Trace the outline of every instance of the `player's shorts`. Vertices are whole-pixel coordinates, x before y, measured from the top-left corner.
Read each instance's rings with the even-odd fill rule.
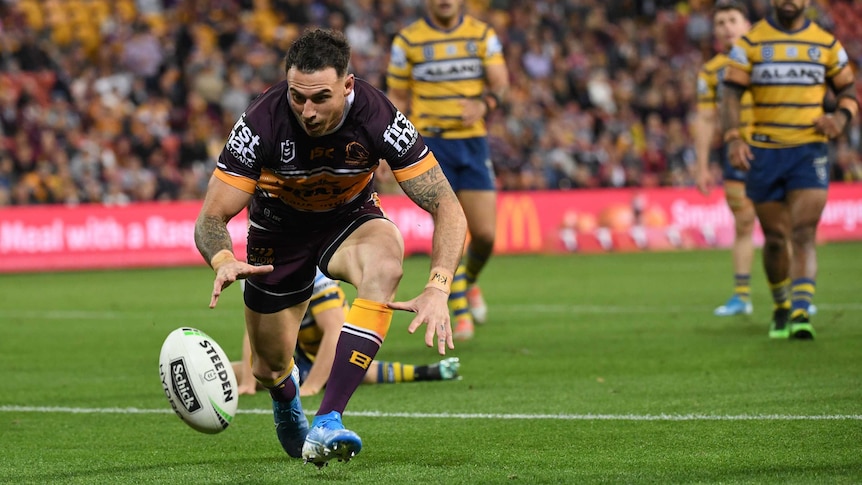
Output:
[[[326,274],[326,269],[335,251],[356,229],[369,220],[385,217],[375,194],[366,201],[351,209],[330,215],[317,213],[294,218],[283,218],[279,232],[262,229],[252,221],[249,228],[247,257],[249,264],[258,265],[274,264],[274,271],[264,275],[254,275],[246,280],[244,299],[246,306],[255,312],[269,314],[280,311],[310,299],[313,293],[313,285],[317,266]]]
[[[823,143],[812,143],[793,147],[781,148],[769,148],[751,147],[753,158],[746,182],[746,195],[756,203],[785,200],[788,192],[801,189],[827,189],[829,181],[829,165],[827,153],[827,145]]]
[[[436,137],[424,137],[425,143],[434,154],[454,191],[465,190],[496,190],[496,178],[490,158],[490,150],[486,136],[460,139],[447,139]]]
[[[726,145],[723,145],[719,151],[720,158],[722,166],[722,174],[723,180],[730,180],[734,181],[745,182],[747,177],[747,172],[745,171],[734,168],[730,162]]]

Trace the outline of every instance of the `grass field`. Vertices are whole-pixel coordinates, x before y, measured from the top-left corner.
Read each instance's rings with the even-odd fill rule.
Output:
[[[216,310],[207,309],[212,275],[205,267],[171,269],[0,276],[0,483],[174,483],[525,484],[624,483],[862,483],[862,244],[831,244],[819,249],[817,341],[770,341],[766,335],[771,308],[759,260],[753,276],[755,311],[751,317],[715,318],[710,311],[727,297],[731,284],[729,253],[723,251],[589,256],[496,257],[482,278],[491,322],[477,329],[476,340],[458,345],[454,353],[462,360],[463,381],[361,386],[349,404],[344,422],[364,439],[364,451],[348,464],[334,463],[321,470],[286,457],[276,440],[266,393],[240,399],[240,412],[229,429],[217,436],[196,433],[173,415],[162,393],[157,370],[161,341],[174,328],[188,325],[204,329],[234,358],[239,355],[242,326],[239,290],[229,289]],[[436,359],[436,352],[423,346],[421,335],[407,335],[408,314],[398,314],[379,358],[422,364]],[[410,258],[399,297],[410,298],[423,284],[429,260]],[[320,396],[303,401],[307,412],[317,409]]]

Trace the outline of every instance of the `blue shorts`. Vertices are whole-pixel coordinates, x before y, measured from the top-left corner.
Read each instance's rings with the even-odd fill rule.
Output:
[[[767,148],[751,147],[754,160],[751,161],[751,166],[746,183],[746,195],[756,203],[772,201],[783,201],[789,191],[804,189],[827,189],[829,181],[829,165],[827,153],[827,145],[823,143],[812,143],[798,146],[785,148]]]
[[[726,144],[720,148],[719,152],[722,168],[722,172],[723,180],[730,180],[734,181],[745,182],[747,178],[747,172],[733,167],[730,162]]]
[[[424,137],[424,141],[434,154],[454,191],[467,190],[495,190],[496,186],[495,180],[496,178],[490,158],[490,152],[487,137],[479,137],[459,139],[446,139],[435,137]]]

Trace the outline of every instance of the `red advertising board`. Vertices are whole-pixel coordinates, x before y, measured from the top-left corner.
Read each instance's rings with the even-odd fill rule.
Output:
[[[693,189],[617,189],[540,192],[502,192],[498,198],[497,253],[581,252],[665,250],[707,247],[726,248],[733,242],[733,219],[719,189],[706,198]],[[0,209],[0,272],[10,272],[204,264],[194,245],[193,227],[201,202],[148,203],[109,207],[100,205],[11,207]],[[862,184],[835,184],[830,189],[829,198],[818,232],[820,241],[862,240]],[[404,196],[380,196],[384,210],[403,232],[406,254],[430,253],[433,228],[432,218]],[[237,254],[244,255],[246,230],[244,217],[237,217],[228,225]],[[763,241],[758,229],[755,242]]]
[[[0,209],[0,272],[131,267],[147,267],[204,264],[194,244],[194,222],[200,208],[200,202],[147,203],[118,206],[88,205],[72,206],[31,206]],[[228,225],[237,254],[244,254],[246,230],[244,217],[238,217]]]

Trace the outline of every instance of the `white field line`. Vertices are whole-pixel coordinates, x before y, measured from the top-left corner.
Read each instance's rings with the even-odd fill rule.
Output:
[[[521,305],[501,304],[492,306],[495,312],[504,313],[531,314],[657,314],[680,313],[712,313],[712,307],[692,306],[645,306],[590,305],[544,304],[531,304]],[[9,319],[84,320],[113,320],[132,317],[150,317],[157,312],[136,311],[37,310],[0,310],[0,322]],[[818,309],[829,311],[853,310],[862,310],[862,302],[850,303],[817,303]],[[167,315],[176,317],[191,316],[198,316],[211,313],[206,309],[171,312],[158,312],[159,316],[163,318]]]
[[[791,415],[769,414],[717,415],[695,414],[521,414],[473,413],[415,413],[368,411],[346,411],[345,416],[365,417],[424,419],[453,419],[524,420],[599,421],[834,421],[839,420],[862,421],[862,415]],[[2,405],[0,412],[17,413],[74,414],[116,414],[123,415],[146,414],[173,414],[172,409],[146,409],[130,407],[126,408],[82,408]],[[238,414],[272,415],[271,409],[239,409]],[[310,410],[305,414],[313,415],[316,411]]]

